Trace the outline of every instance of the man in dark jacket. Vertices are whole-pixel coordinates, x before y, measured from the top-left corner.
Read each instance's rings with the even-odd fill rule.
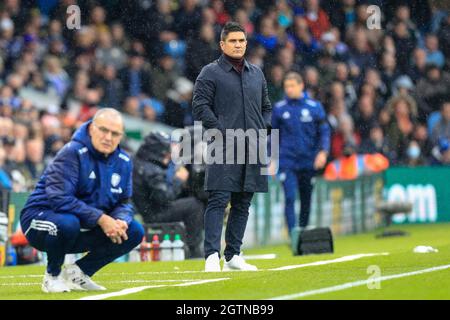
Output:
[[[132,195],[132,163],[130,158],[119,146],[123,131],[123,121],[119,112],[109,107],[98,111],[92,120],[82,125],[75,133],[71,141],[63,147],[43,174],[21,213],[20,222],[25,235],[31,245],[39,250],[47,252],[48,264],[42,287],[43,292],[67,292],[71,290],[106,290],[89,278],[104,266],[135,248],[142,240],[144,231],[141,225],[133,220],[133,208],[129,201]],[[72,265],[67,265],[61,273],[61,269],[66,253],[89,253]]]
[[[203,203],[194,197],[186,197],[180,198],[189,176],[188,172],[184,167],[180,167],[176,172],[172,180],[168,178],[168,166],[171,154],[170,147],[170,137],[162,133],[156,132],[148,135],[138,150],[134,159],[133,182],[133,200],[136,207],[146,223],[175,222],[181,221],[185,223],[187,237],[186,242],[189,248],[189,258],[202,257],[202,252],[200,248],[202,237]]]
[[[193,101],[193,109],[194,119],[201,121],[204,128],[208,131],[218,133],[214,138],[220,140],[224,135],[226,143],[223,147],[223,154],[227,155],[226,164],[215,163],[207,165],[205,179],[205,190],[209,191],[208,205],[205,214],[205,271],[220,271],[220,245],[224,211],[227,204],[231,199],[231,210],[228,219],[225,238],[226,242],[224,270],[257,270],[255,266],[247,264],[240,255],[240,250],[248,218],[249,209],[254,192],[268,192],[268,177],[262,174],[263,164],[260,160],[256,164],[248,160],[254,155],[253,148],[255,141],[248,136],[245,137],[245,152],[236,155],[232,148],[227,148],[229,142],[234,143],[234,139],[239,129],[246,132],[257,132],[259,139],[266,139],[266,128],[270,129],[271,115],[271,105],[268,97],[267,86],[263,73],[258,67],[247,62],[244,58],[247,43],[245,31],[239,24],[231,22],[226,24],[222,31],[220,44],[223,54],[220,58],[204,67],[197,78],[194,88]],[[244,161],[240,164],[237,157],[245,156]],[[232,164],[228,160],[228,156],[232,152]],[[214,144],[209,144],[208,149],[217,144],[214,139]]]

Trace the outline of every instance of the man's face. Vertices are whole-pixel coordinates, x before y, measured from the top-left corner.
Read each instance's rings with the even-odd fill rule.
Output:
[[[303,82],[299,82],[295,79],[286,79],[284,82],[284,89],[287,96],[292,99],[297,99],[301,97],[303,92],[304,86]]]
[[[244,32],[230,32],[224,41],[220,41],[220,45],[223,53],[233,58],[239,59],[244,56],[246,51],[247,41]]]
[[[98,152],[108,155],[114,152],[118,146],[120,142],[123,135],[123,125],[122,121],[118,118],[110,117],[100,117],[90,124],[89,131],[90,135],[93,146]]]

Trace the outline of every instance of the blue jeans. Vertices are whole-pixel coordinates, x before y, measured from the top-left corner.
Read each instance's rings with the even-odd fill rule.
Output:
[[[90,252],[79,260],[76,263],[83,272],[89,276],[91,276],[103,267],[117,258],[129,252],[141,242],[144,235],[144,229],[139,223],[133,220],[128,227],[127,231],[128,239],[120,244],[114,244],[104,233],[100,227],[96,227],[88,231],[81,232],[79,219],[74,214],[62,214],[56,213],[50,210],[38,211],[40,212],[22,214],[21,219],[21,226],[31,246],[39,250],[47,253],[48,262],[47,269],[47,273],[57,276],[61,271],[61,267],[64,262],[65,254]]]
[[[308,225],[310,213],[311,201],[313,186],[311,181],[315,174],[315,170],[302,170],[280,169],[278,176],[283,186],[285,198],[285,215],[290,235],[292,229],[295,227],[295,202],[298,191],[300,194],[300,215],[299,223],[300,227],[305,227]]]
[[[205,258],[216,252],[220,255],[220,248],[222,231],[224,214],[227,204],[231,201],[231,208],[227,223],[225,235],[226,247],[224,251],[225,260],[229,261],[234,255],[239,255],[247,223],[249,213],[249,209],[253,195],[253,193],[249,192],[212,191],[211,191],[209,191],[208,203],[206,208],[204,220],[205,224],[205,239],[204,244]]]

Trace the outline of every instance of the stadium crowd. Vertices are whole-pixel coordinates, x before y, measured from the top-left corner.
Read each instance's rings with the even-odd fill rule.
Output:
[[[221,28],[227,21],[234,20],[244,26],[248,36],[247,60],[261,67],[266,76],[272,105],[283,98],[283,76],[290,70],[302,72],[309,95],[323,102],[332,129],[331,160],[341,156],[344,144],[352,142],[362,154],[379,152],[387,156],[393,165],[450,165],[450,15],[444,1],[362,0],[287,0],[269,1],[247,0],[239,1],[205,0],[75,1],[4,0],[0,5],[0,187],[17,191],[30,190],[45,167],[81,123],[89,119],[101,107],[112,107],[129,115],[151,122],[161,122],[174,127],[183,127],[193,124],[191,101],[194,82],[202,67],[219,57],[219,36]],[[67,7],[75,4],[81,8],[81,29],[67,29]],[[379,5],[382,14],[381,29],[369,29],[366,22],[371,14],[367,9],[370,4]]]

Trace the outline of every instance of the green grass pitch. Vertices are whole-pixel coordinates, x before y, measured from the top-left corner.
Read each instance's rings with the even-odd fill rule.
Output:
[[[94,276],[94,280],[109,290],[105,292],[73,292],[61,294],[43,294],[40,287],[44,271],[44,266],[25,266],[0,268],[0,299],[77,299],[118,292],[125,289],[149,286],[145,289],[124,295],[99,297],[109,299],[168,299],[175,300],[220,299],[228,300],[284,298],[303,299],[450,299],[450,268],[446,267],[430,272],[407,273],[450,265],[450,223],[442,224],[412,225],[394,227],[408,232],[410,236],[375,239],[376,232],[357,235],[336,237],[335,242],[335,254],[300,256],[293,257],[288,245],[274,246],[245,250],[244,255],[276,253],[276,259],[266,260],[250,260],[261,270],[257,272],[232,272],[210,273],[202,272],[204,264],[203,260],[193,260],[178,262],[118,263],[108,265]],[[365,256],[358,259],[330,263],[326,261],[357,254],[382,253],[390,253],[386,255]],[[413,253],[413,248],[418,245],[432,246],[440,251],[436,253]],[[377,276],[385,281],[365,283],[355,286],[347,285],[371,279]],[[287,266],[309,264],[313,264],[286,270],[267,270]],[[369,266],[373,266],[379,273],[368,273]],[[393,274],[401,276],[390,279]],[[325,289],[321,291],[312,290]]]

